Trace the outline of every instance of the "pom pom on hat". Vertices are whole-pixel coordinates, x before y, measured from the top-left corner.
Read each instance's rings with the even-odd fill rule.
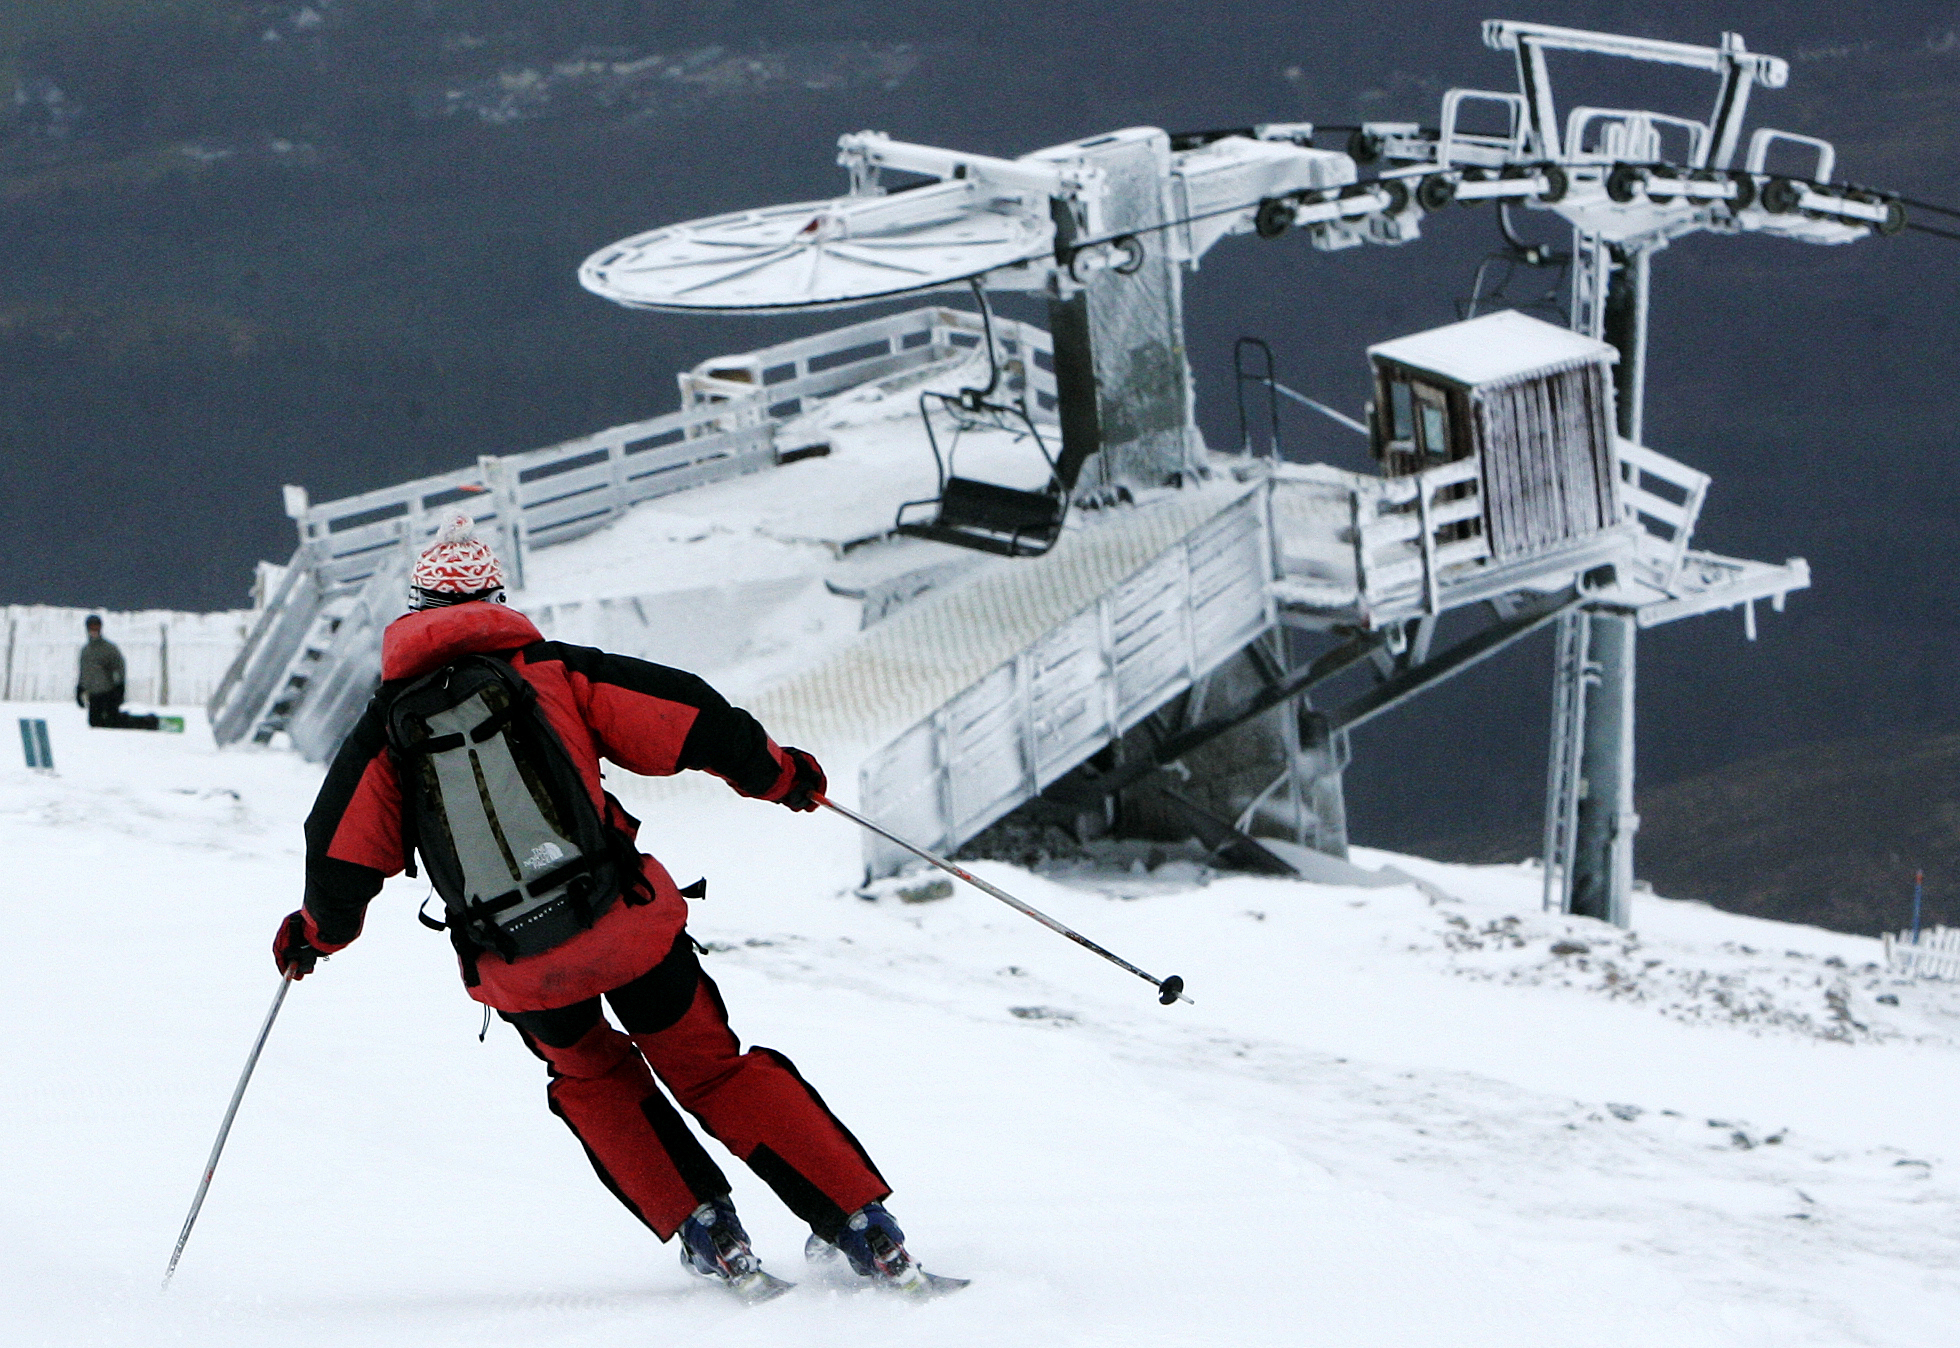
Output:
[[[434,542],[422,552],[413,569],[411,584],[418,599],[452,603],[493,593],[504,586],[503,570],[491,547],[474,536],[474,521],[467,515],[457,511],[445,519]]]
[[[434,541],[435,544],[456,544],[476,541],[474,533],[474,520],[469,516],[461,512],[453,512],[442,524]]]

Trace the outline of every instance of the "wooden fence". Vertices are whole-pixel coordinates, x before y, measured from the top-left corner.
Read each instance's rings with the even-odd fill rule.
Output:
[[[39,702],[72,700],[76,688],[79,650],[86,639],[84,620],[92,611],[104,619],[104,635],[118,646],[125,659],[128,701],[148,705],[198,705],[209,700],[244,643],[256,616],[248,610],[204,614],[154,610],[128,612],[51,606],[0,606],[0,701]]]
[[[1960,978],[1960,928],[1935,927],[1921,930],[1916,944],[1908,930],[1895,937],[1888,932],[1883,938],[1887,966],[1892,972],[1908,976],[1923,976],[1941,978]]]
[[[329,588],[358,584],[375,571],[378,553],[431,536],[448,508],[463,508],[493,540],[521,587],[523,555],[533,548],[571,540],[603,527],[643,500],[776,466],[775,428],[831,394],[977,347],[982,339],[978,314],[931,305],[709,363],[680,379],[687,402],[680,410],[540,449],[479,459],[475,465],[316,505],[291,488],[288,505],[303,544],[316,546],[320,582]],[[1051,341],[1034,326],[1003,320],[995,325],[1002,358],[1014,363],[1031,413],[1042,416],[1055,406]]]
[[[683,406],[677,411],[526,453],[479,458],[477,465],[315,505],[299,487],[287,488],[287,510],[298,526],[300,544],[289,571],[206,705],[220,744],[248,737],[261,742],[289,728],[308,756],[337,739],[350,689],[375,675],[366,619],[404,599],[399,575],[406,557],[429,539],[451,507],[469,513],[503,559],[512,589],[522,589],[527,552],[595,532],[645,500],[763,470],[794,458],[803,446],[777,442],[784,424],[830,395],[976,349],[985,341],[980,314],[930,305],[747,353],[708,361],[680,378]],[[1004,319],[993,324],[1006,397],[1018,398],[1031,416],[1052,417],[1056,402],[1051,339],[1034,326]],[[344,631],[341,623],[357,610],[363,621]],[[388,593],[365,593],[371,582]]]

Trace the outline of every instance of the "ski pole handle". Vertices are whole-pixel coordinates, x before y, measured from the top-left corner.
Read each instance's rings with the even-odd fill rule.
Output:
[[[282,977],[278,990],[236,1086],[186,1220],[170,1259],[161,1289],[167,1289],[201,1209],[244,1093],[288,991],[296,979],[290,966]]]
[[[1123,969],[1158,988],[1160,1004],[1167,1005],[1177,1001],[1195,1004],[1183,991],[1184,981],[1177,974],[1158,979],[1019,899],[953,863],[903,838],[819,793],[812,793],[816,802],[984,892]]]

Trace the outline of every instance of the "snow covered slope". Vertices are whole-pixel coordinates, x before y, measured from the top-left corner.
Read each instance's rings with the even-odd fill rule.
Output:
[[[1894,985],[1874,968],[1875,942],[1642,897],[1633,934],[1538,914],[1535,872],[1393,860],[1425,885],[1359,890],[1198,872],[980,870],[1153,971],[1183,973],[1197,1005],[1160,1008],[1145,986],[974,892],[906,903],[891,884],[857,897],[858,841],[836,817],[796,816],[716,790],[658,793],[644,836],[680,879],[712,878],[694,922],[742,1034],[792,1055],[898,1186],[892,1204],[927,1266],[976,1278],[962,1295],[921,1307],[820,1284],[749,1310],[696,1283],[595,1183],[576,1144],[542,1106],[542,1070],[500,1023],[483,1046],[444,942],[412,921],[425,886],[398,880],[375,902],[365,937],[289,997],[173,1288],[156,1287],[238,1069],[276,985],[268,941],[299,895],[299,832],[319,771],[271,751],[214,751],[195,719],[184,737],[86,730],[72,707],[0,707],[50,719],[58,777],[0,767],[0,851],[8,860],[5,1110],[0,1116],[0,1336],[20,1345],[1048,1344],[1465,1346],[1947,1344],[1959,1313],[1960,999],[1950,987]],[[798,1278],[801,1231],[759,1183],[734,1166],[738,1201],[765,1260]]]

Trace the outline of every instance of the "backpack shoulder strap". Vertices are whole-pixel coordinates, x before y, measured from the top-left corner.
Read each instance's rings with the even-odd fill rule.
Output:
[[[370,713],[377,717],[383,729],[385,746],[395,775],[402,802],[399,832],[403,855],[404,873],[409,879],[419,878],[416,862],[417,844],[416,813],[409,805],[408,782],[404,770],[404,759],[392,713],[395,701],[406,685],[400,680],[381,683],[370,701]]]

